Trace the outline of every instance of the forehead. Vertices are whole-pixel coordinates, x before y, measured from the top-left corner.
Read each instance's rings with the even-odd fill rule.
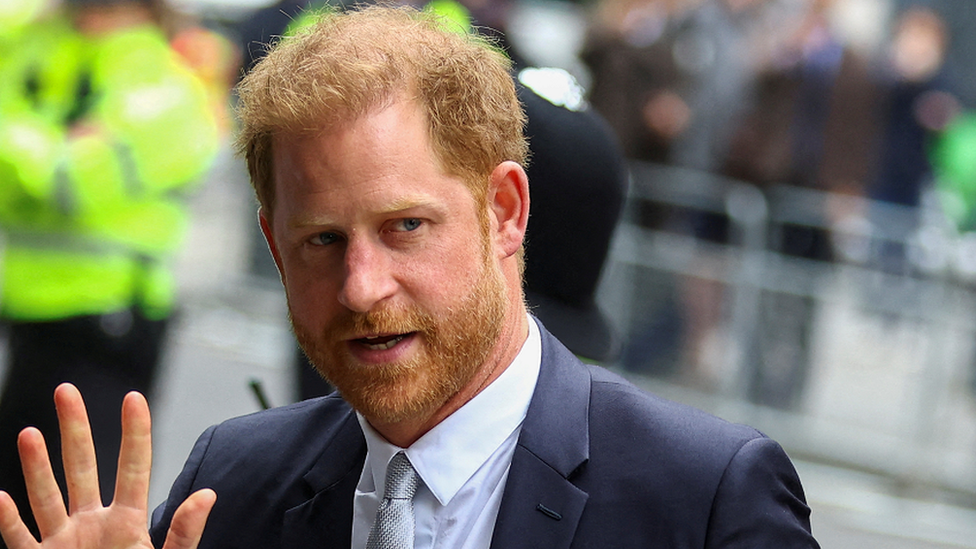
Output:
[[[399,166],[417,167],[434,161],[423,112],[411,102],[396,102],[372,110],[355,118],[330,125],[321,131],[311,130],[295,133],[281,133],[273,137],[272,146],[276,180],[311,171],[326,171],[336,175],[350,175],[372,173],[385,169],[395,169]]]
[[[275,136],[272,142],[274,178],[277,196],[275,210],[300,208],[301,202],[313,196],[319,198],[330,197],[336,201],[361,203],[370,200],[402,200],[403,195],[436,194],[453,186],[466,188],[458,178],[448,176],[431,148],[428,128],[423,110],[412,101],[397,101],[371,111],[353,120],[332,126],[326,131],[314,133],[286,134]]]

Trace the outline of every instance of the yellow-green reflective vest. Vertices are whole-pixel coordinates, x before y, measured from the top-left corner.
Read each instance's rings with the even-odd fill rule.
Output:
[[[183,193],[206,174],[220,146],[217,127],[202,84],[179,61],[158,29],[141,26],[95,40],[84,38],[63,21],[41,21],[20,35],[23,42],[0,58],[0,227],[6,240],[0,265],[0,314],[14,321],[40,321],[111,312],[138,304],[151,319],[166,316],[174,303],[175,286],[169,263],[181,243],[188,222]]]
[[[0,0],[0,40],[14,37],[25,27],[37,17],[46,9],[47,0]]]
[[[424,4],[423,10],[437,14],[450,30],[463,34],[473,31],[470,12],[465,6],[455,0],[430,0]],[[304,10],[289,24],[284,33],[286,38],[306,29],[316,22],[324,13],[328,13],[338,8],[326,2],[319,6]]]

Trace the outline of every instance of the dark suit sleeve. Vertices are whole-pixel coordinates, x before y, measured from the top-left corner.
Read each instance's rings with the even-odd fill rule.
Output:
[[[210,445],[216,426],[211,426],[197,440],[186,462],[182,471],[171,488],[168,498],[153,511],[150,530],[153,546],[158,549],[162,547],[174,513],[176,509],[192,492],[197,473]]]
[[[810,510],[806,504],[800,481],[787,455],[775,441],[767,438],[755,438],[745,443],[733,457],[724,473],[713,502],[705,548],[711,549],[813,549],[820,548],[810,532]]]

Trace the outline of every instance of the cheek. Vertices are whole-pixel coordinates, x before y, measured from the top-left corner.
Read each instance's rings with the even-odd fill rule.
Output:
[[[336,286],[328,278],[320,276],[310,276],[309,272],[305,270],[286,269],[286,280],[285,289],[291,314],[299,320],[310,327],[320,328],[335,314],[335,310],[339,305]]]
[[[445,312],[456,305],[462,297],[467,297],[480,279],[484,264],[481,246],[472,246],[468,239],[455,245],[439,247],[434,253],[426,254],[425,260],[400,263],[404,268],[401,272],[400,278],[402,286],[413,300],[431,312]]]

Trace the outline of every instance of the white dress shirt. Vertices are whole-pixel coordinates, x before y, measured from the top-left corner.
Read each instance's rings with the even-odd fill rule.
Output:
[[[529,317],[529,336],[512,364],[494,381],[471,400],[405,449],[392,445],[374,430],[362,416],[358,416],[365,435],[368,452],[355,496],[352,532],[352,549],[364,549],[378,506],[382,500],[387,464],[397,452],[404,451],[422,480],[414,498],[416,524],[414,549],[488,549],[519,433],[538,378],[541,361],[541,340],[536,322]]]

